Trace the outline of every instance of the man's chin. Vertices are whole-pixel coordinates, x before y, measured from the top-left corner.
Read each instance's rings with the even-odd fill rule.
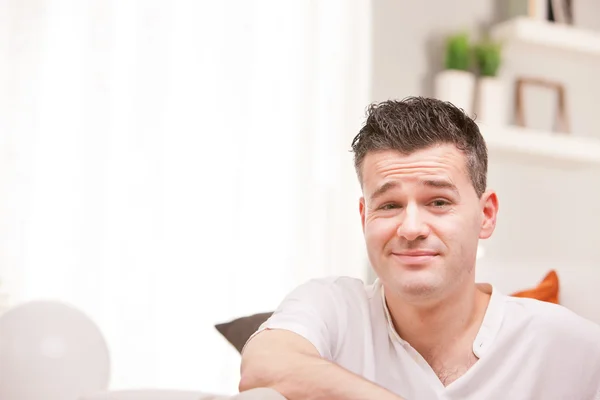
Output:
[[[403,297],[418,298],[428,298],[437,293],[442,289],[442,281],[440,277],[436,276],[430,271],[409,271],[395,277],[386,285],[387,287]]]

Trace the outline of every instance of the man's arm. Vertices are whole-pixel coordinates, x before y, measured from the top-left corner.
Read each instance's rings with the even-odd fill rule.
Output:
[[[402,400],[400,397],[367,380],[352,373],[335,364],[323,359],[313,345],[301,336],[290,331],[274,329],[261,332],[248,342],[242,355],[241,380],[239,386],[240,392],[259,387],[266,387],[274,389],[290,400],[364,400],[368,399],[387,400]]]

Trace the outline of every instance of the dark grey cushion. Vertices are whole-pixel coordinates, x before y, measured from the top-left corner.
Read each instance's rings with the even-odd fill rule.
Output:
[[[266,321],[272,314],[272,312],[265,312],[243,317],[228,322],[215,325],[215,328],[241,353],[243,347],[252,334],[256,332],[262,323]]]

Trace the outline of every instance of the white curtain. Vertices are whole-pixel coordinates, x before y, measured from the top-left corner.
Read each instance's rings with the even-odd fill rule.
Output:
[[[289,289],[311,277],[342,274],[366,278],[367,266],[358,213],[359,188],[352,167],[350,143],[362,122],[369,95],[370,5],[368,0],[177,1],[159,0],[0,0],[0,180],[1,188],[0,277],[14,304],[40,298],[59,299],[82,309],[97,322],[109,342],[112,360],[112,388],[163,387],[232,393],[237,389],[239,354],[212,328],[215,323],[274,308]]]

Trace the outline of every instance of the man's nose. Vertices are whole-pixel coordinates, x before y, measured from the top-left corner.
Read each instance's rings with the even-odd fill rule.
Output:
[[[415,203],[409,203],[406,207],[399,225],[397,231],[398,236],[405,238],[408,241],[412,241],[425,238],[430,234],[430,229],[423,219],[424,213]]]

